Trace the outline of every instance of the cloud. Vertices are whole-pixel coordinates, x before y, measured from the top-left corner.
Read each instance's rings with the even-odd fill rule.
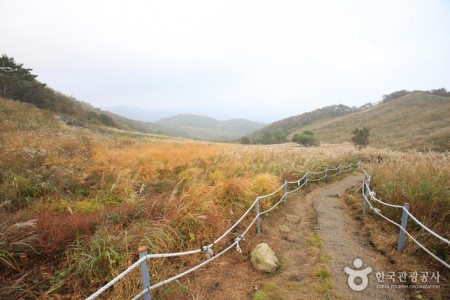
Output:
[[[339,103],[357,105],[377,100],[384,94],[401,89],[429,89],[449,86],[450,42],[448,38],[450,25],[450,5],[445,1],[232,1],[98,1],[2,0],[0,10],[7,13],[0,20],[1,31],[2,51],[35,70],[41,80],[58,90],[98,106],[125,104],[151,109],[183,108],[192,113],[212,112],[214,117],[235,116],[256,118],[262,121],[271,121],[323,106]]]

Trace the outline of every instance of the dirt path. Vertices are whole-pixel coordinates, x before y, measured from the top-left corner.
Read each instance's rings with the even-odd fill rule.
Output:
[[[404,299],[402,295],[394,290],[376,289],[377,282],[374,274],[378,271],[389,271],[383,258],[370,250],[358,241],[355,222],[345,215],[343,207],[344,203],[341,197],[345,191],[352,187],[356,189],[362,180],[361,175],[347,177],[334,183],[320,186],[314,184],[309,187],[309,194],[304,190],[288,196],[287,207],[281,207],[269,216],[262,219],[262,232],[260,236],[253,235],[246,238],[241,245],[243,253],[232,252],[193,276],[183,283],[190,288],[190,293],[185,293],[185,299],[321,299]],[[255,245],[262,242],[268,243],[282,262],[280,270],[274,274],[261,274],[251,267],[250,254]],[[357,292],[350,289],[347,282],[348,276],[344,271],[345,266],[356,270],[353,264],[356,258],[363,260],[363,269],[370,266],[372,270],[368,286],[365,290]]]
[[[362,178],[361,175],[347,177],[342,180],[320,189],[314,198],[313,205],[317,213],[317,224],[316,229],[323,243],[322,251],[330,255],[330,260],[328,266],[331,273],[334,285],[334,289],[337,295],[345,299],[402,299],[405,297],[394,289],[389,289],[377,288],[378,282],[376,278],[375,273],[379,271],[388,272],[384,258],[370,250],[367,245],[361,242],[358,237],[355,222],[346,215],[343,205],[345,205],[341,197],[348,188],[360,186]],[[350,288],[347,281],[349,277],[344,270],[345,266],[357,270],[363,270],[369,267],[371,271],[368,277],[368,285],[363,291],[355,291]],[[362,260],[363,266],[355,267],[354,263],[361,264],[354,259]],[[357,279],[356,284],[362,283],[360,279]]]

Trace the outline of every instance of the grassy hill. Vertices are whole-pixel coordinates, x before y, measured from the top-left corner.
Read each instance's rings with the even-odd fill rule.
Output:
[[[253,143],[262,144],[282,143],[287,141],[289,133],[303,127],[322,122],[333,120],[337,117],[351,113],[360,109],[354,107],[352,108],[341,104],[326,107],[299,115],[280,120],[271,124],[270,124],[262,129],[255,132],[248,137]]]
[[[155,124],[162,127],[172,135],[196,139],[216,141],[220,141],[233,140],[263,127],[263,123],[256,122],[243,119],[234,119],[226,121],[220,121],[210,117],[198,115],[186,114],[182,114],[171,117],[162,119]]]
[[[123,130],[179,136],[189,138],[218,141],[219,140],[232,140],[249,133],[260,128],[265,124],[244,120],[232,120],[223,122],[203,116],[183,115],[161,120],[158,124],[130,119],[123,116],[96,108],[89,104],[55,91],[36,79],[37,75],[31,73],[32,69],[24,68],[22,64],[16,63],[14,58],[4,55],[0,55],[0,97],[32,104],[39,108],[49,110],[57,113],[63,121],[70,125],[85,127],[111,127]],[[141,111],[139,115],[142,118],[158,115],[167,114],[167,112],[157,111]],[[136,116],[136,109],[121,107],[123,111]]]
[[[248,208],[256,196],[274,191],[286,179],[298,179],[307,170],[320,170],[327,166],[345,165],[366,156],[382,153],[385,163],[373,165],[373,183],[381,198],[399,204],[409,198],[415,215],[439,234],[447,235],[449,193],[447,187],[450,177],[448,154],[424,153],[404,153],[367,148],[360,151],[347,145],[325,145],[321,147],[301,148],[287,144],[266,146],[208,143],[110,130],[94,130],[61,122],[59,115],[26,103],[0,98],[0,215],[0,299],[84,299],[137,260],[137,247],[146,245],[152,253],[172,252],[197,249],[229,228]],[[191,298],[214,299],[216,290],[209,291],[197,283],[204,278],[193,274],[151,292],[154,299],[182,299],[187,293]],[[152,282],[157,282],[184,271],[203,261],[204,255],[151,260]],[[140,291],[140,272],[131,272],[103,295],[109,299],[127,299]],[[419,270],[438,270],[413,243],[407,243],[405,250],[408,268]],[[389,255],[398,235],[398,228],[394,227],[381,235],[383,242],[374,241],[376,247]],[[446,260],[447,245],[432,240],[433,236],[421,241]],[[322,279],[312,274],[302,279],[308,283],[294,286],[308,293],[312,286],[319,286]],[[244,253],[249,253],[257,240],[252,229],[241,246]],[[312,270],[324,266],[321,259],[311,260],[308,253],[301,262]],[[260,202],[263,210],[280,199],[281,192]],[[232,251],[238,256],[224,255],[236,263],[251,264],[244,256]],[[232,239],[226,238],[213,246],[215,251],[228,246]],[[360,213],[361,198],[351,194]],[[206,269],[217,273],[218,263]],[[244,226],[239,226],[233,234],[243,231]],[[445,296],[447,290],[433,289]],[[250,282],[246,290],[253,290],[254,283]],[[253,213],[243,222],[250,224]],[[387,228],[374,225],[374,219],[370,228]],[[305,191],[315,188],[311,183]],[[230,266],[235,271],[241,267]],[[316,299],[322,294],[318,289]],[[314,237],[313,232],[304,235]]]
[[[39,108],[55,112],[59,115],[62,120],[69,124],[83,127],[102,126],[112,127],[125,130],[137,131],[145,133],[165,133],[163,129],[159,126],[151,123],[136,121],[96,108],[89,104],[76,99],[54,90],[36,79],[37,75],[31,73],[33,69],[25,68],[22,64],[15,62],[14,58],[8,56],[4,54],[0,56],[0,97],[4,98],[32,104]]]
[[[335,156],[336,151],[326,151],[325,155],[315,155],[316,149],[254,146],[197,142],[115,131],[101,131],[79,126],[69,126],[55,113],[27,103],[0,98],[0,221],[0,299],[68,298],[83,299],[124,269],[136,258],[136,249],[141,245],[147,245],[152,252],[171,252],[186,249],[196,249],[206,241],[212,241],[243,213],[258,194],[271,192],[282,182],[282,178],[297,178],[307,168],[316,169],[326,165],[335,165],[356,160],[358,154],[341,151],[342,156]],[[203,256],[193,259],[168,261],[160,260],[152,262],[152,270],[164,270],[151,277],[156,282],[202,260]],[[124,299],[137,293],[139,274],[133,273],[106,294],[107,299]],[[262,204],[263,208],[277,199],[273,197]],[[178,289],[176,284],[170,287],[171,293],[177,293]],[[182,298],[176,294],[168,298],[177,299]]]
[[[309,129],[320,141],[328,143],[351,142],[351,133],[354,128],[367,127],[371,130],[370,137],[370,145],[378,147],[390,147],[398,149],[430,149],[442,151],[450,149],[450,98],[445,92],[441,95],[429,92],[417,91],[402,93],[396,97],[388,95],[382,103],[372,106],[365,106],[359,109],[350,108],[343,106],[331,106],[308,113],[278,121],[249,136],[250,141],[257,143],[270,141],[281,142],[290,141],[295,134]],[[277,132],[280,137],[277,141]]]

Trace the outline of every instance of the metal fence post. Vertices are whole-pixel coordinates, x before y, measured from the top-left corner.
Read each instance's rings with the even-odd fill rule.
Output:
[[[305,179],[305,186],[309,185],[308,184],[308,173],[310,172],[306,172],[305,176],[306,174]]]
[[[366,178],[364,178],[363,183],[363,193],[365,197],[363,197],[363,211],[364,215],[366,213],[368,208],[369,194],[369,190],[368,186],[369,184],[366,180]]]
[[[328,169],[325,169],[324,182],[327,182],[327,175]]]
[[[404,247],[405,232],[403,230],[405,230],[406,232],[407,222],[408,216],[407,211],[409,211],[409,205],[408,203],[404,203],[402,214],[401,227],[404,229],[400,229],[400,233],[397,250],[400,251],[402,251]]]
[[[284,200],[284,206],[286,206],[287,196],[287,179],[285,179],[284,182],[284,196],[283,194]]]
[[[142,286],[144,290],[149,288],[150,286],[150,280],[148,267],[145,259],[140,264],[140,269],[142,282]],[[147,248],[146,246],[142,246],[138,248],[139,254],[139,258],[145,257],[147,254]],[[151,300],[151,295],[149,291],[147,291],[143,296],[143,300]]]
[[[260,224],[260,215],[259,217],[260,211],[260,205],[259,207],[260,200],[258,197],[256,200],[256,218],[257,216],[256,223],[256,233],[259,235],[261,233]]]
[[[360,166],[361,160],[359,160],[358,163],[358,171],[360,171]]]

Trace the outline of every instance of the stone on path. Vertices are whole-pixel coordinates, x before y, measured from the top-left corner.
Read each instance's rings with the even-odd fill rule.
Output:
[[[271,273],[277,270],[279,263],[278,259],[274,252],[267,243],[259,243],[251,253],[251,259],[253,267],[257,270],[263,272]]]
[[[296,215],[293,215],[287,214],[286,217],[289,222],[294,223],[298,223],[300,219],[300,217]]]
[[[285,225],[281,225],[280,224],[279,229],[282,233],[289,233],[291,230]]]

